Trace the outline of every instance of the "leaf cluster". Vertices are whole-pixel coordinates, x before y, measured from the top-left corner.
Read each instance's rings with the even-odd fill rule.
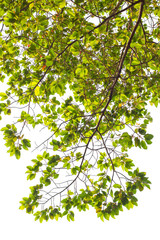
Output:
[[[46,137],[32,149],[39,151],[37,157],[31,160],[33,164],[27,167],[27,180],[33,180],[38,183],[30,188],[30,196],[22,199],[20,209],[26,209],[26,213],[32,213],[40,221],[60,218],[66,216],[69,221],[74,219],[74,207],[83,212],[91,207],[95,208],[98,217],[102,220],[117,216],[124,207],[130,209],[137,205],[136,192],[150,187],[150,182],[144,172],[140,172],[129,157],[129,150],[134,147],[145,149],[152,143],[153,135],[148,133],[147,126],[153,120],[147,109],[148,104],[158,106],[160,97],[160,65],[160,52],[159,48],[160,36],[159,26],[160,22],[159,8],[160,4],[158,0],[142,0],[138,1],[114,0],[87,1],[81,0],[64,0],[10,1],[2,0],[0,4],[0,80],[6,87],[6,91],[0,93],[0,120],[6,115],[12,119],[2,129],[6,146],[10,155],[20,159],[23,150],[30,150],[36,129],[40,130],[37,138],[41,140],[41,130],[46,130]],[[26,133],[30,127],[33,132],[28,140]]]

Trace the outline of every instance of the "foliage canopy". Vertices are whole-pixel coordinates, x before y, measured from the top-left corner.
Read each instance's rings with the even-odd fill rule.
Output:
[[[30,188],[30,195],[21,201],[20,209],[26,209],[26,212],[34,214],[36,220],[57,219],[66,215],[69,221],[74,219],[74,207],[83,212],[91,206],[95,208],[97,215],[102,220],[116,217],[125,206],[128,210],[137,204],[136,194],[137,190],[143,191],[144,187],[150,188],[150,183],[145,172],[140,172],[126,152],[133,147],[147,149],[147,145],[152,143],[153,135],[147,132],[147,126],[152,120],[151,116],[146,107],[148,103],[157,106],[160,98],[160,50],[159,46],[160,38],[160,4],[158,0],[87,0],[36,0],[32,1],[22,0],[2,0],[0,4],[0,22],[1,26],[0,39],[0,78],[1,82],[8,85],[6,91],[0,93],[1,100],[0,107],[1,118],[5,115],[16,114],[17,120],[9,123],[1,129],[4,135],[5,143],[11,156],[15,155],[18,160],[21,156],[21,150],[30,150],[32,138],[28,139],[26,129],[30,126],[31,130],[44,128],[46,132],[46,137],[36,148],[44,147],[32,161],[32,165],[27,167],[27,179],[37,183]]]

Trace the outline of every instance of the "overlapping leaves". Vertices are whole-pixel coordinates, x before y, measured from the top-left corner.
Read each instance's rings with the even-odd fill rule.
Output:
[[[57,219],[66,215],[69,221],[74,219],[74,207],[83,212],[91,206],[95,208],[97,214],[102,220],[117,216],[124,206],[129,209],[137,204],[136,192],[150,186],[150,182],[143,172],[139,172],[127,154],[128,149],[135,147],[147,149],[147,145],[152,143],[153,135],[147,132],[147,125],[153,120],[145,107],[149,103],[158,106],[160,90],[159,71],[159,62],[160,58],[159,43],[160,36],[158,28],[160,22],[159,17],[159,2],[146,0],[128,2],[121,0],[85,1],[81,0],[69,1],[60,0],[22,1],[11,1],[4,0],[0,5],[0,21],[1,25],[0,44],[0,78],[2,82],[7,82],[7,90],[0,93],[1,100],[0,111],[1,116],[14,114],[13,106],[17,108],[16,115],[17,121],[2,128],[9,153],[19,159],[22,149],[27,150],[31,147],[30,140],[25,137],[25,129],[29,126],[45,128],[49,134],[36,149],[42,146],[46,149],[32,160],[33,165],[27,167],[27,179],[37,181],[37,185],[31,187],[31,193],[21,201],[21,209],[26,209],[26,213],[32,213],[41,221],[51,219]],[[36,210],[41,205],[41,209]]]

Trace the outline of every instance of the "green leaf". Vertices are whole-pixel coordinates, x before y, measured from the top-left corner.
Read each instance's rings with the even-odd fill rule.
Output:
[[[141,145],[143,149],[147,149],[147,145],[146,145],[145,141],[142,140],[141,143]]]
[[[27,180],[33,180],[35,177],[37,175],[32,173],[27,176]]]
[[[44,186],[49,186],[51,184],[51,180],[50,179],[46,179],[44,183],[46,185]]]
[[[137,146],[141,148],[140,140],[137,136],[134,140],[135,142],[135,147],[137,147]]]
[[[35,89],[35,91],[34,91],[36,96],[39,96],[40,94],[40,87],[38,85]]]
[[[70,214],[67,215],[67,219],[70,223]]]
[[[31,147],[30,140],[26,139],[23,139],[22,141],[23,147],[28,149],[28,147]]]
[[[73,222],[74,220],[74,215],[73,211],[70,211],[70,218]]]
[[[146,130],[145,130],[141,128],[139,128],[138,131],[141,135],[145,135],[146,134]]]
[[[42,216],[39,218],[39,222],[42,223],[44,219]]]
[[[8,97],[6,93],[0,92],[0,97],[1,99],[0,100],[3,101],[7,99]]]
[[[145,134],[144,136],[145,140],[151,140],[153,137],[153,135],[151,134]]]
[[[59,8],[64,8],[66,4],[66,1],[64,0],[55,0],[55,2]]]
[[[72,168],[71,171],[72,175],[76,175],[77,174],[77,170],[76,167]]]
[[[116,188],[121,188],[121,185],[117,184],[114,184],[113,187]]]
[[[22,205],[18,208],[21,210],[25,209],[25,207],[26,206]]]
[[[21,154],[20,153],[19,149],[16,149],[15,152],[16,159],[20,159]]]

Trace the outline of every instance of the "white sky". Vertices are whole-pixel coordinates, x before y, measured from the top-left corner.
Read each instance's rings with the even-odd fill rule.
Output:
[[[159,232],[160,223],[159,219],[160,213],[159,201],[160,197],[160,183],[159,179],[160,165],[160,158],[159,154],[160,148],[160,108],[156,108],[152,107],[152,115],[155,121],[149,125],[149,133],[151,133],[155,136],[152,145],[146,150],[132,149],[130,156],[135,162],[141,171],[146,171],[152,183],[151,190],[146,189],[138,194],[139,205],[128,211],[127,209],[121,213],[116,219],[112,219],[104,222],[97,218],[96,213],[91,209],[85,212],[80,212],[76,211],[74,222],[68,222],[64,217],[57,222],[54,220],[44,221],[41,225],[37,220],[35,223],[33,215],[26,214],[24,210],[19,210],[19,202],[24,196],[28,196],[28,185],[32,184],[32,182],[27,181],[25,172],[26,170],[25,166],[30,165],[30,161],[34,156],[26,151],[20,160],[16,160],[14,157],[10,157],[6,152],[7,149],[3,146],[2,133],[0,137],[1,142],[0,155],[0,162],[1,166],[0,171],[0,183],[1,190],[0,205],[1,209],[0,214],[0,239],[6,240],[11,239],[21,240],[32,239],[36,239],[40,240],[45,239],[52,239],[56,238],[61,239],[89,239],[121,239],[125,240],[146,239],[160,239],[160,230]],[[0,122],[0,129],[2,126],[2,122]]]

